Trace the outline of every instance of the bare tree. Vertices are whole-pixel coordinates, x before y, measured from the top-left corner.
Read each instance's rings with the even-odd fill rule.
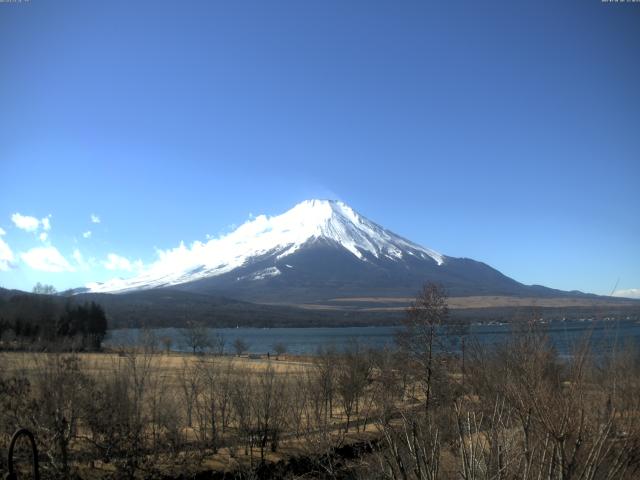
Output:
[[[213,351],[215,355],[223,356],[225,351],[226,340],[223,334],[217,331],[212,340],[212,345]]]
[[[375,372],[373,386],[371,397],[375,404],[377,411],[377,417],[382,425],[387,425],[397,410],[397,405],[402,401],[404,392],[404,387],[402,379],[405,369],[398,365],[396,360],[397,354],[388,348],[373,352],[373,365]]]
[[[191,349],[193,354],[204,352],[206,349],[211,347],[212,342],[207,328],[203,324],[195,322],[189,321],[184,329],[182,330],[183,340],[187,347]]]
[[[234,377],[232,388],[231,398],[236,424],[236,428],[241,441],[244,446],[245,455],[249,455],[251,467],[253,464],[253,448],[255,440],[255,433],[256,429],[255,418],[252,413],[252,398],[254,394],[254,388],[249,376],[241,373]]]
[[[156,353],[158,349],[159,340],[154,330],[147,328],[143,328],[139,335],[139,342],[144,352],[152,354]]]
[[[334,451],[343,443],[345,436],[344,430],[336,427],[328,410],[331,403],[329,399],[333,395],[336,381],[334,377],[336,371],[336,367],[326,368],[328,364],[323,362],[314,364],[316,368],[306,371],[301,386],[306,393],[307,400],[303,409],[303,417],[301,421],[302,432],[300,436],[303,450],[312,462],[316,470],[321,473],[320,478],[337,478],[337,466]],[[331,349],[331,356],[326,356],[324,360],[335,359],[337,354]]]
[[[201,383],[200,376],[202,372],[196,363],[192,362],[189,358],[185,358],[184,357],[180,374],[180,386],[186,414],[186,421],[188,429],[193,427],[193,412],[196,401],[200,393],[201,387]]]
[[[35,383],[35,400],[38,406],[37,413],[34,417],[35,424],[40,440],[45,446],[45,451],[49,459],[55,475],[67,478],[71,475],[72,454],[71,445],[77,434],[78,423],[81,415],[81,395],[85,382],[85,377],[81,370],[80,360],[77,355],[64,355],[55,353],[34,357],[34,361],[38,368],[38,376]]]
[[[4,369],[6,358],[0,358],[0,451],[7,451],[10,439],[13,433],[20,427],[27,427],[35,430],[35,426],[33,420],[39,409],[39,405],[32,400],[33,391],[33,387],[32,383],[27,376],[26,372],[5,372]],[[0,454],[0,472],[3,472],[5,468],[5,456]]]
[[[314,365],[317,372],[317,377],[319,392],[324,403],[323,410],[325,417],[325,424],[329,419],[333,417],[333,406],[336,384],[337,351],[333,345],[328,347],[318,349],[316,356],[314,358]]]
[[[198,371],[197,377],[200,384],[199,393],[195,400],[195,406],[198,417],[198,428],[201,440],[216,453],[228,423],[230,396],[230,382],[234,364],[230,361],[223,364],[224,360],[220,361],[212,357],[198,361],[195,366]]]
[[[134,479],[138,471],[157,464],[153,455],[159,453],[153,450],[149,451],[147,437],[150,425],[153,421],[149,414],[147,399],[149,385],[154,382],[155,372],[152,366],[153,355],[147,352],[141,355],[130,352],[114,359],[112,368],[99,377],[91,379],[91,386],[85,390],[83,425],[87,432],[86,439],[94,448],[95,453],[105,461],[115,464],[118,478]]]
[[[310,390],[308,382],[309,378],[302,369],[289,374],[287,385],[289,391],[289,406],[288,423],[291,430],[295,437],[299,439],[305,425],[304,421],[308,411],[311,401],[310,394]]]
[[[240,338],[237,338],[233,343],[233,347],[235,351],[237,356],[240,356],[246,352],[249,348],[249,346],[247,342]]]
[[[288,391],[285,387],[284,382],[277,374],[270,363],[266,369],[258,374],[258,379],[255,386],[252,404],[252,411],[256,421],[257,433],[259,437],[259,442],[261,461],[264,461],[264,455],[267,444],[270,440],[272,452],[277,450],[279,440],[284,424],[284,415],[287,410],[287,395]]]
[[[435,355],[438,342],[439,328],[448,319],[447,297],[442,287],[432,283],[427,283],[407,310],[403,323],[403,328],[398,334],[396,339],[398,344],[418,367],[420,373],[418,377],[424,397],[424,409],[428,412],[433,393],[434,375],[436,371],[436,364]]]
[[[173,338],[170,336],[164,336],[160,338],[160,341],[166,353],[169,354],[173,345]]]
[[[276,354],[276,360],[279,360],[279,357],[287,352],[287,345],[282,342],[277,342],[274,346],[274,350]]]
[[[32,291],[33,293],[45,295],[55,295],[57,292],[56,288],[52,285],[42,284],[39,282],[37,282]]]
[[[234,362],[230,358],[221,369],[217,384],[218,400],[218,410],[220,414],[220,420],[221,434],[224,435],[227,430],[231,420],[232,411],[231,402],[231,397],[233,385],[233,379],[236,374],[236,367]]]
[[[353,415],[358,413],[361,399],[370,380],[371,368],[371,363],[367,354],[362,351],[360,346],[356,341],[352,341],[344,352],[340,356],[340,361],[337,373],[337,389],[342,406],[343,411],[346,417],[345,432],[349,432],[350,422]]]
[[[375,454],[379,463],[379,470],[382,474],[382,478],[387,478],[395,480],[436,480],[441,478],[440,462],[442,441],[440,433],[432,418],[425,415],[417,415],[408,412],[402,414],[399,424],[392,426],[388,424],[380,426],[384,448],[377,450]]]

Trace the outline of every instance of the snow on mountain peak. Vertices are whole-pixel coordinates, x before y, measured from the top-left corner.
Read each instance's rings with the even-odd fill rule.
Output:
[[[396,261],[407,255],[433,259],[439,266],[444,262],[443,256],[436,252],[422,247],[400,237],[361,216],[345,203],[339,201],[314,199],[301,202],[283,214],[271,217],[260,215],[246,222],[231,233],[204,243],[196,240],[189,248],[182,243],[172,250],[158,250],[158,260],[132,279],[116,279],[103,283],[90,283],[86,287],[95,292],[115,292],[151,288],[178,284],[227,273],[261,256],[272,254],[281,259],[295,252],[308,243],[321,239],[341,246],[363,261],[367,260],[367,254],[377,258],[385,257]],[[256,280],[279,274],[279,270],[273,269],[255,277]]]

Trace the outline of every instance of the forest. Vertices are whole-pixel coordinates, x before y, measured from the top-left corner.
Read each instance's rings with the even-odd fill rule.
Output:
[[[24,349],[39,350],[59,350],[63,347],[77,351],[90,350],[99,350],[107,332],[108,325],[107,316],[103,307],[95,302],[73,303],[67,298],[56,296],[53,287],[38,283],[34,288],[33,293],[20,292],[5,299],[0,298],[0,348],[6,350],[20,350]]]

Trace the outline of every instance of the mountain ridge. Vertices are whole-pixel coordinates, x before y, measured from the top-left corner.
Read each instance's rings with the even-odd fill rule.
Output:
[[[305,200],[283,214],[270,217],[261,215],[247,222],[228,235],[204,243],[195,241],[189,250],[182,242],[178,248],[160,254],[160,259],[142,273],[131,279],[115,279],[102,283],[91,283],[86,286],[88,292],[113,293],[171,286],[225,274],[269,256],[280,260],[294,254],[301,248],[320,240],[336,244],[364,262],[371,258],[399,259],[406,255],[432,260],[439,265],[444,263],[444,256],[433,250],[423,247],[393,233],[359,214],[343,202],[331,200]],[[279,275],[283,270],[272,265],[262,272],[254,272],[256,280]]]
[[[594,295],[576,291],[568,292],[537,285],[525,285],[507,276],[483,262],[463,257],[450,257],[400,236],[365,217],[343,202],[332,200],[305,200],[283,214],[272,216],[261,215],[246,222],[229,234],[206,242],[195,242],[188,248],[182,242],[178,248],[160,253],[160,259],[134,278],[89,284],[86,289],[78,289],[75,293],[122,293],[165,288],[201,294],[221,295],[248,302],[295,304],[325,302],[335,297],[400,296],[412,295],[427,281],[442,284],[451,296],[501,295],[527,297],[581,297]]]

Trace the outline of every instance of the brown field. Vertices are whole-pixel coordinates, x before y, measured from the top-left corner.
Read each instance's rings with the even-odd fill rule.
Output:
[[[350,412],[348,420],[341,402],[334,398],[330,414],[311,412],[308,402],[299,395],[307,396],[309,392],[295,389],[308,384],[318,371],[311,358],[290,356],[251,358],[247,356],[222,356],[134,351],[94,353],[40,353],[15,351],[0,353],[0,378],[26,378],[34,386],[50,375],[60,375],[58,382],[64,383],[75,374],[60,371],[65,358],[76,358],[79,363],[79,372],[98,383],[120,378],[131,385],[134,392],[140,385],[144,390],[138,406],[143,409],[145,444],[151,443],[160,422],[154,408],[164,401],[168,401],[165,406],[179,424],[175,426],[180,439],[179,451],[167,452],[160,450],[147,460],[154,465],[153,472],[172,475],[209,469],[219,471],[242,471],[254,468],[259,458],[273,463],[290,458],[329,451],[333,445],[343,445],[370,439],[377,428],[371,423],[362,424],[362,414]],[[218,432],[219,447],[214,451],[206,434],[207,408],[212,408],[210,402],[240,402],[243,395],[248,402],[245,412],[239,410],[229,417],[226,432]],[[74,468],[85,478],[102,478],[119,474],[115,463],[96,460],[90,466],[82,462],[74,462]],[[91,435],[79,416],[74,438],[69,444],[71,452],[78,457],[84,456],[91,445],[87,440]],[[263,448],[255,441],[259,428],[281,430],[277,451]],[[261,424],[262,420],[254,419],[246,426],[236,415],[249,414],[258,417],[267,414],[261,408],[273,409],[271,424]],[[298,414],[305,417],[305,425],[292,423],[287,408],[298,408]],[[274,397],[271,405],[261,404],[264,394]],[[207,396],[209,387],[216,388],[216,399]],[[216,385],[227,380],[226,388]],[[130,403],[130,399],[123,402],[123,409]],[[206,379],[206,372],[216,375]],[[352,426],[345,428],[345,420]],[[14,430],[9,427],[5,435]],[[221,421],[217,411],[216,421]]]
[[[601,478],[582,475],[586,471],[606,472],[604,478],[632,480],[640,473],[640,372],[637,352],[632,347],[612,351],[606,359],[594,359],[587,348],[562,361],[535,324],[515,332],[504,346],[470,347],[465,358],[433,354],[428,325],[420,324],[422,335],[407,335],[405,350],[369,352],[355,345],[343,352],[323,352],[314,357],[257,358],[163,353],[156,350],[73,353],[0,352],[0,451],[5,450],[12,431],[23,425],[35,432],[46,478],[116,479],[189,478],[206,471],[233,472],[235,478],[357,478],[405,480],[477,478],[481,479],[520,479],[535,472],[534,478]],[[462,477],[460,472],[478,468],[479,475]],[[262,468],[279,468],[278,473],[256,473]],[[350,457],[355,446],[369,449]],[[6,473],[0,462],[0,476]]]
[[[285,375],[300,374],[312,367],[311,361],[302,357],[282,356],[280,360],[262,358],[256,359],[245,356],[208,356],[171,352],[170,354],[164,353],[158,353],[151,355],[151,367],[155,373],[159,373],[165,378],[178,378],[185,367],[189,367],[204,362],[208,362],[222,368],[231,364],[241,372],[261,373],[270,367],[279,375]],[[40,368],[43,361],[49,354],[44,353],[20,352],[0,352],[0,361],[3,371],[9,374],[18,372],[31,373],[35,372]],[[126,361],[127,356],[117,352],[110,352],[98,353],[75,353],[82,363],[84,372],[95,375],[109,371]]]
[[[490,308],[505,307],[613,307],[623,305],[637,306],[638,302],[634,300],[626,299],[574,298],[569,297],[553,298],[520,297],[502,296],[469,296],[467,297],[449,297],[447,301],[450,309]],[[328,301],[340,304],[376,303],[383,304],[400,304],[396,307],[383,308],[384,310],[397,309],[405,309],[415,299],[408,297],[345,297],[332,299]],[[302,307],[315,308],[331,308],[331,305],[306,304]],[[376,308],[370,308],[367,310],[376,310]],[[339,305],[333,307],[339,309]]]

